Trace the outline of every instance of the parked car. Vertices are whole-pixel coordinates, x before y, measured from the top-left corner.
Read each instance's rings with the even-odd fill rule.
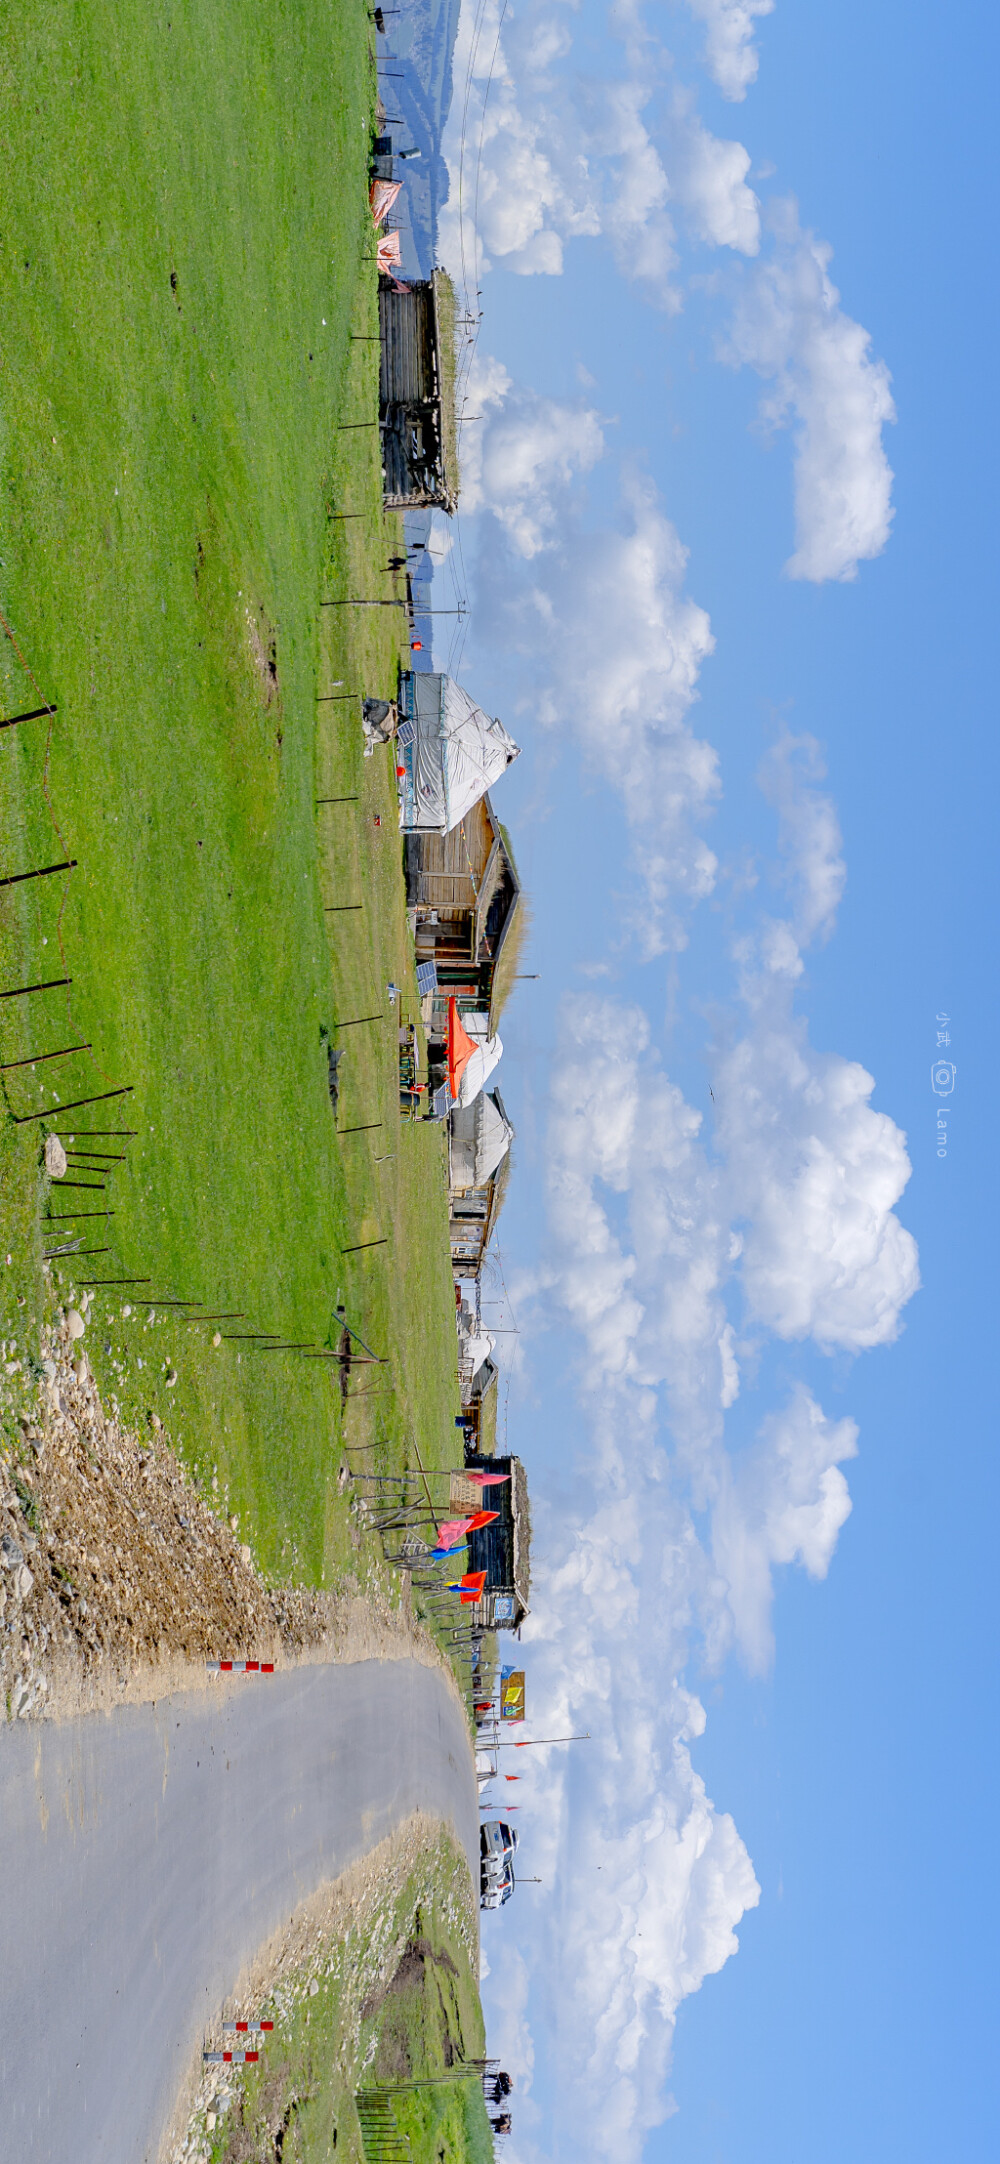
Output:
[[[518,1832],[503,1821],[489,1820],[481,1824],[481,1906],[485,1909],[497,1909],[509,1899],[515,1884],[513,1860],[517,1848]]]

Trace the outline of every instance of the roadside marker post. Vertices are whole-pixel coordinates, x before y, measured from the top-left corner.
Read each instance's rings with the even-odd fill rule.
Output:
[[[203,2051],[203,2064],[257,2064],[261,2055],[257,2049],[239,2050]]]
[[[222,2030],[224,2034],[263,2033],[273,2032],[274,2022],[270,2020],[237,2020],[222,2022]]]
[[[275,1674],[275,1664],[271,1662],[262,1662],[254,1660],[210,1660],[205,1663],[207,1671],[212,1673],[267,1674]]]

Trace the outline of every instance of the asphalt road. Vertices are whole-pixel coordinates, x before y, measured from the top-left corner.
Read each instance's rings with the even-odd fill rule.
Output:
[[[415,1661],[308,1667],[66,1723],[22,1724],[0,1731],[0,2121],[3,2153],[20,2164],[152,2164],[191,2056],[245,1962],[306,1896],[367,1852],[416,1808],[451,1821],[478,1874],[478,1798],[468,1727],[442,1676]]]

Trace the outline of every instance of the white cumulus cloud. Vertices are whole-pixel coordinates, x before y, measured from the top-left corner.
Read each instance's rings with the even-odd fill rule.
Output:
[[[790,576],[817,582],[855,578],[859,562],[879,555],[891,531],[891,474],[882,439],[883,426],[895,418],[888,368],[872,354],[870,334],[841,309],[839,293],[829,277],[830,248],[801,227],[793,201],[773,205],[774,250],[750,272],[735,312],[725,352],[734,364],[749,364],[774,387],[762,402],[761,417],[771,427],[794,424],[796,550],[785,566]]]
[[[709,72],[724,96],[733,101],[741,101],[758,73],[759,55],[752,41],[757,19],[772,12],[775,0],[688,0],[689,11],[706,26],[705,59]]]
[[[591,469],[604,453],[604,436],[597,413],[580,403],[569,404],[535,394],[516,392],[506,371],[497,362],[476,353],[470,372],[465,402],[478,418],[462,425],[462,508],[469,513],[485,507],[499,520],[520,556],[530,560],[549,542],[564,510],[564,498],[575,478]]]
[[[760,1417],[750,1446],[735,1446],[726,1419],[740,1387],[739,1348],[730,1307],[747,1307],[757,1331],[855,1351],[890,1337],[916,1281],[916,1248],[892,1212],[908,1173],[903,1136],[870,1106],[871,1078],[849,1061],[816,1054],[780,985],[748,1001],[745,1032],[714,1072],[719,1119],[714,1140],[661,1063],[642,1007],[589,991],[561,1005],[546,1154],[551,1247],[540,1287],[562,1345],[567,1321],[581,1349],[573,1364],[589,1444],[558,1511],[536,1496],[536,1590],[524,1634],[533,1712],[543,1735],[591,1733],[594,1746],[534,1751],[517,1794],[527,1870],[542,1880],[521,1920],[516,1951],[490,1932],[487,2003],[518,2079],[517,2153],[528,2164],[612,2155],[635,2164],[646,2136],[672,2109],[666,2089],[677,2008],[736,1951],[738,1924],[760,1897],[752,1864],[731,1817],[709,1798],[693,1757],[706,1715],[682,1679],[696,1641],[716,1664],[735,1646],[753,1672],[770,1664],[775,1573],[794,1565],[822,1579],[852,1505],[842,1467],[858,1447],[854,1420],[830,1420],[803,1382]],[[819,936],[836,904],[837,879],[811,867],[839,860],[839,837],[811,800],[823,770],[809,740],[783,738],[768,760],[767,785],[778,806],[795,923]],[[549,2133],[533,2094],[532,2035],[547,2036],[546,2080],[559,2098],[558,2124]]]
[[[549,1734],[588,1729],[595,1741],[574,1753],[535,1750],[518,1790],[520,1839],[542,1884],[520,1919],[519,1946],[509,1954],[490,1934],[489,2024],[508,2040],[517,2088],[517,2152],[535,2158],[535,2115],[531,2095],[530,2033],[543,2026],[550,2039],[546,2077],[556,2081],[560,2100],[557,2142],[561,2155],[637,2158],[644,2133],[671,2109],[663,2093],[677,2008],[736,1951],[738,1922],[760,1899],[752,1864],[729,1814],[715,1807],[692,1761],[691,1747],[705,1728],[704,1709],[673,1673],[687,1649],[678,1578],[666,1596],[662,1584],[664,1552],[674,1554],[684,1542],[683,1515],[638,1466],[631,1497],[603,1498],[590,1515],[543,1524],[548,1565],[524,1633],[534,1702]],[[508,2011],[508,1967],[517,2020]],[[643,1651],[656,1641],[656,1663]]]
[[[778,812],[782,883],[788,892],[792,912],[790,919],[763,918],[757,940],[743,940],[738,950],[741,961],[761,960],[769,973],[794,983],[803,973],[802,949],[830,937],[846,881],[840,826],[832,798],[815,785],[826,777],[818,742],[806,734],[795,736],[785,731],[763,762],[759,777],[761,787]],[[745,989],[752,994],[752,977],[748,974]]]
[[[725,247],[750,257],[757,256],[760,245],[760,205],[747,180],[751,159],[743,144],[712,135],[693,111],[680,109],[671,131],[669,164],[675,196],[687,213],[696,237],[714,248]]]
[[[841,1528],[853,1507],[840,1462],[856,1454],[858,1429],[850,1417],[831,1423],[804,1384],[799,1386],[784,1410],[769,1416],[754,1447],[733,1463],[727,1462],[712,1513],[712,1553],[725,1590],[735,1636],[752,1671],[764,1672],[774,1655],[771,1615],[774,1566],[800,1563],[814,1579],[825,1578]]]
[[[740,1275],[751,1313],[784,1340],[812,1336],[822,1349],[860,1351],[896,1338],[902,1309],[919,1286],[916,1243],[894,1212],[911,1172],[903,1134],[890,1117],[870,1106],[874,1078],[857,1062],[811,1048],[803,1020],[792,1018],[783,996],[759,1007],[749,1032],[734,1045],[717,1070],[718,1134],[726,1158],[732,1208],[744,1231]]]
[[[565,245],[574,238],[605,236],[625,277],[639,282],[656,305],[675,313],[682,304],[675,211],[696,243],[754,256],[759,246],[759,206],[747,179],[751,158],[741,144],[715,138],[696,115],[693,96],[674,82],[671,58],[633,19],[618,19],[626,40],[622,73],[590,78],[570,65],[572,36],[564,9],[539,0],[502,17],[497,0],[462,8],[453,70],[456,90],[444,144],[450,191],[441,220],[440,243],[444,260],[468,295],[495,262],[523,275],[557,275],[563,270]]]
[[[621,526],[593,532],[567,504],[556,529],[527,502],[522,536],[532,545],[543,529],[551,543],[533,557],[529,579],[515,557],[505,564],[490,540],[484,545],[490,583],[482,591],[480,623],[509,657],[517,657],[524,680],[523,709],[548,729],[565,731],[588,766],[620,796],[632,834],[634,857],[645,889],[640,931],[649,953],[686,942],[685,909],[712,891],[718,865],[700,830],[718,794],[717,754],[687,723],[701,668],[714,646],[708,615],[685,591],[686,554],[649,481],[631,474],[623,482]],[[505,482],[499,479],[496,499],[481,498],[505,525],[512,523]],[[580,464],[596,445],[596,422],[588,421],[584,452],[569,453]],[[481,465],[484,477],[491,464],[488,436]]]

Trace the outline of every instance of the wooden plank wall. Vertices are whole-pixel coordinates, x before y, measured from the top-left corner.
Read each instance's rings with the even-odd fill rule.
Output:
[[[418,906],[436,909],[442,923],[458,922],[475,912],[476,896],[493,845],[494,835],[488,815],[480,801],[455,829],[445,836],[426,834],[420,838],[421,865],[417,895]]]

